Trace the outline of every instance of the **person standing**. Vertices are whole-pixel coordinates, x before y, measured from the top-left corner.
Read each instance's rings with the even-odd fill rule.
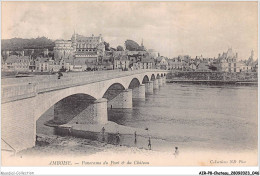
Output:
[[[60,72],[62,71],[59,71],[58,74],[58,79],[62,78],[60,77],[64,75]]]
[[[151,140],[149,136],[148,143],[148,147],[150,151],[151,149]]]
[[[174,154],[176,158],[179,154],[179,152],[178,147],[175,147],[175,151]]]
[[[104,143],[105,139],[105,128],[103,126],[101,132],[102,130],[102,140]]]
[[[134,135],[135,139],[134,142],[136,145],[137,141],[137,135],[135,130]]]
[[[119,131],[116,136],[116,145],[119,145],[120,141],[120,136]]]
[[[103,136],[105,132],[105,128],[103,127],[102,127],[102,134]]]

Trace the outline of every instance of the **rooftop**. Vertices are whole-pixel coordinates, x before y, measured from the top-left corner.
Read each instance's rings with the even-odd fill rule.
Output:
[[[8,57],[6,61],[6,63],[11,63],[18,62],[18,60],[24,60],[29,61],[30,60],[29,56],[20,56],[12,55]]]

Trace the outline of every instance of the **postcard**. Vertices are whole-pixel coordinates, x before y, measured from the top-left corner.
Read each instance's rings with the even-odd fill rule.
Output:
[[[112,167],[189,166],[222,166],[235,167],[258,166],[258,1],[223,1],[170,2],[151,1],[139,2],[125,1],[115,2],[29,1],[2,1],[1,76],[1,166],[8,167],[73,167]],[[258,174],[257,170],[243,174]]]

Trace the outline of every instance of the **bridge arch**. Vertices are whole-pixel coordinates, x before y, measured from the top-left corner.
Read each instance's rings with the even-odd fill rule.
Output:
[[[94,103],[96,100],[97,99],[92,96],[84,93],[76,93],[78,94],[73,94],[63,98],[56,102],[54,102],[52,106],[50,105],[49,109],[48,109],[44,112],[38,117],[37,116],[37,120],[43,116],[44,117],[42,118],[46,117],[45,113],[49,114],[50,112],[53,116],[53,118],[51,119],[46,120],[47,123],[50,124],[57,124],[59,125],[69,123],[72,119],[78,115],[85,109],[90,105]],[[43,119],[41,120],[46,121]]]
[[[155,79],[155,75],[153,73],[151,76],[151,81],[154,81]]]
[[[133,78],[130,83],[128,87],[130,89],[132,89],[139,86],[141,84],[139,80],[137,78]]]
[[[143,84],[147,83],[148,81],[149,83],[149,78],[146,74],[143,78],[142,83]]]
[[[116,97],[116,96],[126,89],[121,83],[113,83],[113,84],[109,86],[103,94],[102,98],[105,98],[109,101]]]
[[[45,93],[41,94],[38,94],[37,98],[35,101],[35,114],[34,116],[36,121],[49,109],[61,100],[72,95],[83,94],[95,98],[93,99],[98,99],[98,93],[96,93],[93,91],[89,89],[83,89],[83,87],[79,87],[78,89],[69,88],[67,89],[63,89],[58,91],[54,91],[50,92],[48,96],[46,97]]]

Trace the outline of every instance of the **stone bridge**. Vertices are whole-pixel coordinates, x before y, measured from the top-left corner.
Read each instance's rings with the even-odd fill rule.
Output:
[[[36,122],[46,111],[52,107],[65,106],[75,107],[75,111],[79,111],[77,118],[68,115],[68,117],[60,117],[57,110],[55,120],[65,118],[64,123],[70,123],[74,122],[81,123],[100,123],[104,124],[108,121],[107,108],[132,108],[132,98],[145,99],[145,94],[152,94],[155,88],[156,90],[166,82],[166,75],[169,71],[161,70],[137,70],[135,71],[111,71],[90,73],[66,74],[58,80],[56,75],[42,77],[38,76],[30,78],[16,78],[16,80],[2,81],[1,103],[2,107],[2,134],[1,138],[2,142],[2,146],[6,145],[17,151],[35,146],[36,134]],[[81,95],[85,102],[83,107],[79,108],[75,95]]]

